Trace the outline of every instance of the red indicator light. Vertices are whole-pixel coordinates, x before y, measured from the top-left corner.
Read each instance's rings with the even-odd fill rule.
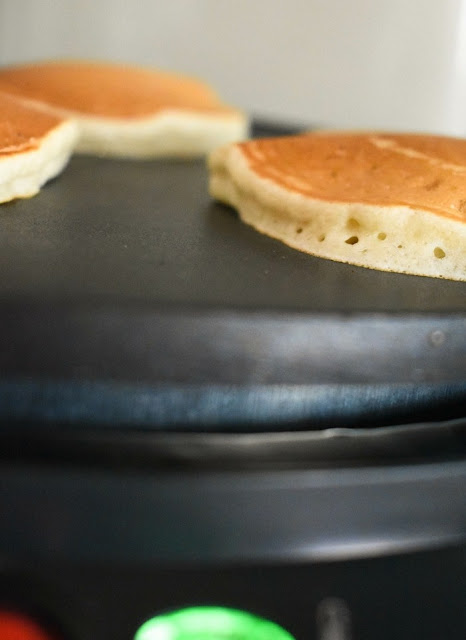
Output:
[[[1,640],[56,640],[56,638],[46,631],[41,624],[34,621],[26,615],[15,612],[0,610],[0,636]]]

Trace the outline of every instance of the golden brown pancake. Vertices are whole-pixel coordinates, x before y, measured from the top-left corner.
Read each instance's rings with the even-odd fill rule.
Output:
[[[5,202],[16,198],[29,197],[37,193],[45,182],[59,173],[68,161],[76,141],[77,133],[74,123],[53,114],[44,112],[30,106],[26,106],[11,96],[0,93],[0,202]]]
[[[211,174],[210,188],[212,196],[237,208],[242,219],[264,233],[276,238],[297,249],[322,257],[375,269],[461,280],[466,280],[466,140],[439,136],[368,133],[320,133],[258,140],[223,147],[212,154],[209,162]]]
[[[0,68],[0,90],[51,109],[56,113],[75,118],[79,123],[81,134],[77,150],[97,154],[136,157],[150,157],[162,155],[198,155],[208,152],[220,144],[245,138],[247,134],[247,119],[240,111],[224,104],[208,85],[192,78],[156,70],[104,63],[78,62],[52,62]]]
[[[0,93],[0,156],[9,155],[38,148],[42,138],[63,121],[63,119],[52,114],[43,112],[23,105],[13,98],[9,96]]]

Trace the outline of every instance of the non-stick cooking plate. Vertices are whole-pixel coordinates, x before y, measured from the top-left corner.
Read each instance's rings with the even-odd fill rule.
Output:
[[[466,283],[374,271],[320,259],[293,250],[243,224],[232,209],[212,201],[207,192],[207,172],[204,160],[126,161],[75,156],[63,174],[49,184],[34,198],[0,206],[0,326],[1,412],[4,418],[107,422],[162,427],[183,424],[191,428],[249,428],[253,425],[298,421],[303,429],[354,423],[360,426],[431,417],[436,406],[442,418],[458,417],[462,413],[466,376]]]

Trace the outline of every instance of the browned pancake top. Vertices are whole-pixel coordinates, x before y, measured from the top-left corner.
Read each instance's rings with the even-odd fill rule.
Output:
[[[421,207],[446,217],[466,222],[466,140],[446,137],[410,134],[398,135],[373,133],[375,134],[315,134],[251,141],[239,145],[252,170],[262,177],[266,178],[291,191],[324,201],[360,203],[382,206],[407,206],[412,208]]]
[[[37,148],[42,138],[46,135],[63,120],[60,118],[30,107],[23,105],[14,98],[0,93],[0,156],[9,155],[30,150]]]
[[[0,88],[29,99],[39,100],[59,108],[91,116],[118,118],[131,118],[146,117],[166,109],[174,108],[212,114],[234,113],[235,110],[223,105],[211,89],[197,80],[163,72],[111,64],[71,62],[56,62],[5,68],[0,69]]]

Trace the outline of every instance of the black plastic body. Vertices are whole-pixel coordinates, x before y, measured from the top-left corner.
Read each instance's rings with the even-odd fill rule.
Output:
[[[464,601],[466,586],[466,519],[464,495],[466,464],[446,463],[347,469],[234,471],[166,471],[54,465],[1,465],[0,482],[2,569],[0,573],[0,604],[15,606],[47,618],[67,640],[92,640],[97,637],[121,640],[132,638],[140,624],[153,615],[191,605],[216,605],[241,608],[274,620],[289,630],[297,640],[323,640],[325,630],[319,627],[319,609],[343,611],[334,621],[343,640],[353,637],[363,640],[462,639],[466,632]]]

